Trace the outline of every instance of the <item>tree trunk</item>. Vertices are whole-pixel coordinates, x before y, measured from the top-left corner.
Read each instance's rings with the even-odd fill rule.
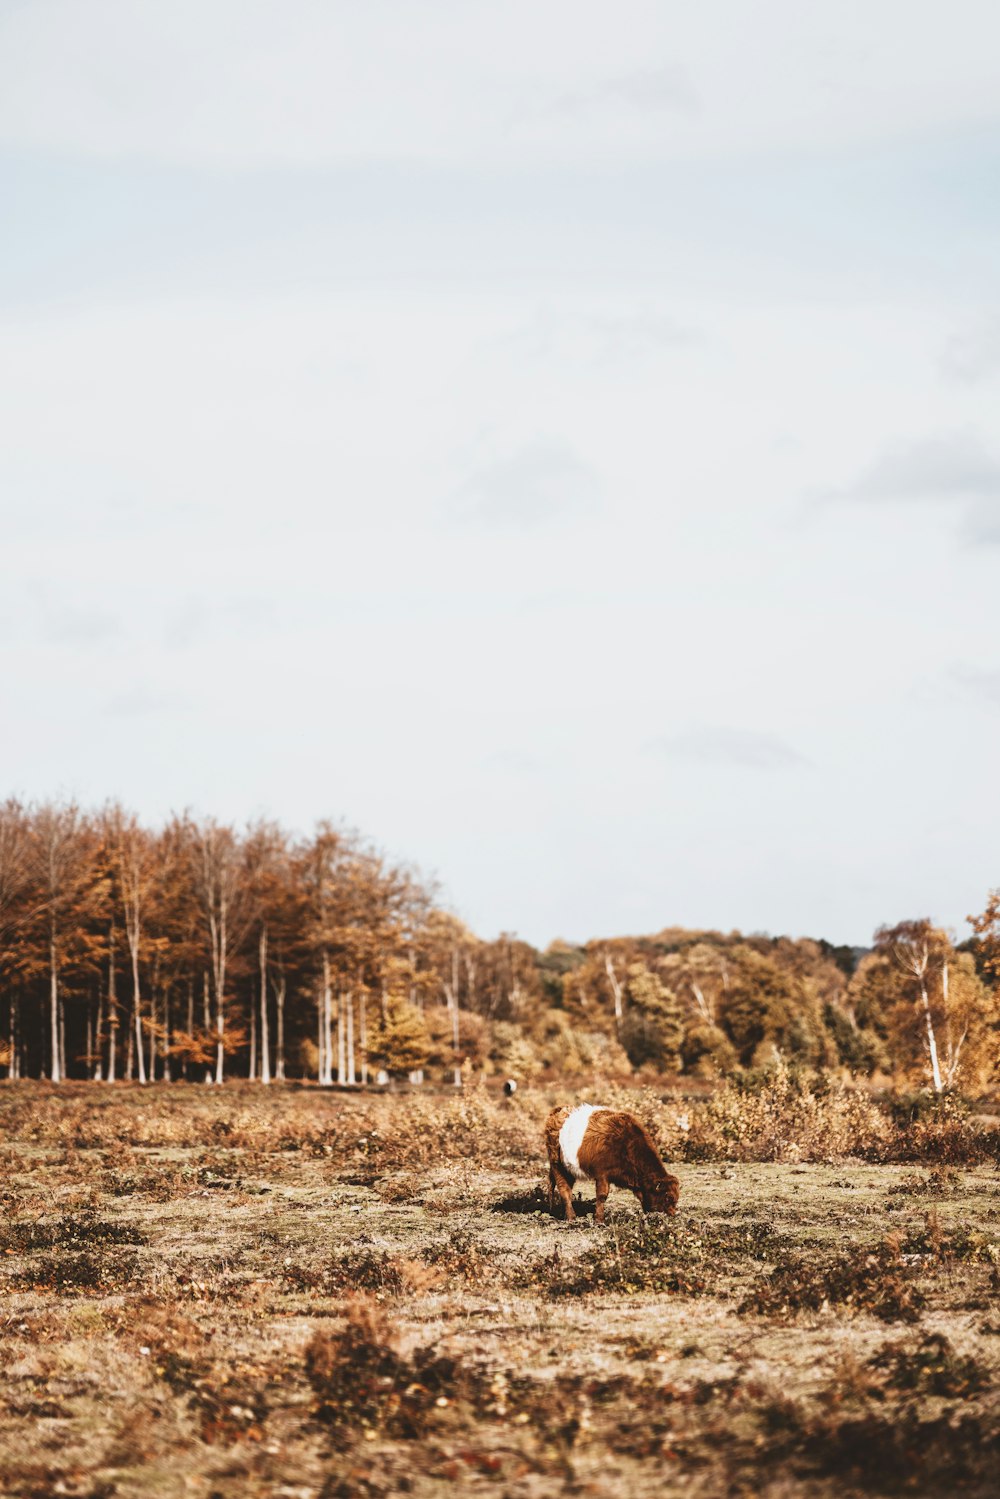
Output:
[[[13,1079],[19,1078],[21,1073],[20,1058],[19,1013],[19,997],[12,992],[10,1000],[10,1038],[11,1060],[8,1072],[9,1077]]]
[[[56,1083],[60,1082],[62,1076],[60,1063],[61,1057],[59,1038],[59,1004],[58,977],[55,932],[54,923],[50,930],[50,970],[51,1082]]]
[[[346,1084],[353,1086],[356,1082],[354,1030],[354,1008],[353,993],[349,993],[346,997],[347,1010],[346,1015]]]
[[[458,1006],[459,986],[459,954],[456,946],[452,953],[452,978],[450,986],[445,984],[446,1002],[451,1013],[453,1049],[453,1083],[456,1088],[462,1087],[462,1077],[459,1059],[459,1047],[460,1043]]]
[[[927,991],[925,984],[921,978],[920,988],[922,1004],[925,1021],[928,1047],[934,1091],[940,1093],[943,1087],[938,1057],[936,1041]]]
[[[108,999],[109,1052],[107,1074],[108,1081],[114,1082],[116,1078],[116,1056],[118,1021],[115,979],[115,928],[112,920],[109,931]]]
[[[323,1085],[328,1086],[332,1084],[333,1053],[332,1044],[332,1012],[329,963],[328,953],[324,949],[323,956],[323,1000],[322,1017],[323,1033],[322,1052],[324,1067],[323,1074],[320,1080]]]
[[[337,1058],[338,1064],[337,1081],[342,1087],[346,1082],[346,1037],[345,1030],[344,997],[342,992],[338,992],[337,1001]]]
[[[257,1010],[255,997],[251,989],[250,1016],[250,1045],[248,1071],[248,1079],[253,1082],[256,1078],[257,1064]]]
[[[621,985],[615,972],[613,961],[610,954],[605,955],[605,966],[613,994],[616,1036],[620,1036],[621,1027],[623,1016],[623,993]]]
[[[714,1023],[712,1014],[703,992],[699,985],[692,980],[691,985],[692,990],[699,1012],[706,1023],[710,1024]]]
[[[172,1032],[171,993],[170,988],[165,988],[163,992],[163,1034],[161,1042],[161,1074],[163,1079],[168,1082],[173,1082],[173,1066],[170,1048],[172,1044]]]
[[[267,926],[262,924],[259,948],[260,982],[260,1081],[267,1086],[271,1081],[267,993],[268,989],[267,978]]]
[[[276,1080],[284,1082],[285,1078],[284,1025],[284,1009],[286,986],[286,982],[283,972],[279,976],[276,992]]]
[[[187,1009],[186,1026],[188,1037],[194,1036],[194,1007],[193,980],[189,977],[187,983]],[[188,1081],[189,1071],[188,1057],[185,1054],[182,1065],[182,1073],[184,1080]]]
[[[216,967],[216,1050],[215,1083],[220,1086],[224,1081],[225,985],[227,959],[225,917],[223,912],[219,926],[219,940]]]
[[[138,1070],[138,1077],[140,1084],[145,1084],[147,1080],[145,1065],[141,1023],[141,1000],[139,970],[139,955],[138,932],[133,928],[129,935],[129,941],[133,982],[133,1003],[136,1053]],[[133,931],[136,937],[133,941]]]
[[[210,983],[208,971],[204,969],[203,974],[203,1026],[206,1047],[211,1028],[210,999]],[[211,1065],[206,1059],[204,1081],[206,1085],[212,1083],[212,1074]]]
[[[362,1084],[367,1086],[369,1080],[367,1042],[367,994],[363,989],[360,998],[360,1029],[361,1063]]]

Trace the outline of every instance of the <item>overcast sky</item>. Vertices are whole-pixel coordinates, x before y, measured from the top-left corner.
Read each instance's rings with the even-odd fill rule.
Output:
[[[510,929],[537,943],[684,924],[867,941],[877,923],[928,914],[959,929],[1000,879],[1000,16],[992,0],[705,0],[558,0],[0,0],[0,794],[123,799],[151,823],[185,807],[239,821],[265,813],[303,831],[320,815],[342,819],[440,879],[446,900],[484,937]]]

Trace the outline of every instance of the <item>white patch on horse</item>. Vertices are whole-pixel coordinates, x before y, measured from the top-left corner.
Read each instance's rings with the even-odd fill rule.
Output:
[[[579,1163],[578,1154],[592,1114],[599,1111],[604,1111],[605,1106],[596,1106],[582,1103],[574,1108],[560,1129],[559,1138],[560,1153],[564,1164],[574,1177],[586,1175]]]

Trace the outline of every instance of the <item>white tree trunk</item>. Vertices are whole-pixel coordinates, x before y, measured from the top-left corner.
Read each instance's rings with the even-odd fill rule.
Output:
[[[610,954],[606,954],[605,961],[605,967],[611,986],[613,995],[616,1035],[620,1033],[623,1016],[623,994],[622,987],[616,975],[612,958]]]
[[[324,950],[323,959],[323,1049],[324,1071],[320,1082],[327,1086],[331,1085],[333,1080],[332,1006],[331,995],[329,961],[328,954]]]
[[[57,959],[54,929],[50,935],[50,974],[51,1078],[53,1084],[61,1081],[61,1054],[59,1036],[59,1003]]]
[[[920,986],[922,1004],[925,1020],[928,1049],[934,1089],[936,1093],[940,1093],[943,1087],[936,1041],[926,986],[922,980]]]
[[[210,1000],[210,983],[208,971],[204,969],[203,974],[203,1029],[206,1047],[211,1027]],[[211,1064],[206,1060],[204,1080],[205,1084],[212,1084]]]
[[[267,994],[267,927],[263,924],[261,931],[259,949],[260,983],[260,1081],[267,1086],[271,1081]]]
[[[145,1084],[147,1079],[144,1056],[141,1022],[141,1001],[139,967],[138,930],[129,929],[129,942],[133,982],[133,995],[135,1042],[139,1083]]]

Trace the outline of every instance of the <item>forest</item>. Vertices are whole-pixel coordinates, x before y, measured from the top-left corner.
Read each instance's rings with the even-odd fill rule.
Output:
[[[678,1075],[700,1084],[780,1063],[974,1095],[990,1089],[1000,1074],[1000,905],[994,892],[962,944],[926,917],[879,928],[869,949],[838,947],[825,940],[667,928],[655,934],[553,943],[542,952],[511,935],[482,941],[439,902],[436,888],[413,868],[391,862],[359,834],[325,821],[301,838],[266,820],[241,829],[185,814],[154,830],[116,803],[88,811],[71,802],[23,803],[13,797],[0,806],[0,1076],[111,1081],[310,1080],[348,1086],[396,1077],[452,1083],[491,1072],[520,1079],[597,1072],[613,1077]]]

